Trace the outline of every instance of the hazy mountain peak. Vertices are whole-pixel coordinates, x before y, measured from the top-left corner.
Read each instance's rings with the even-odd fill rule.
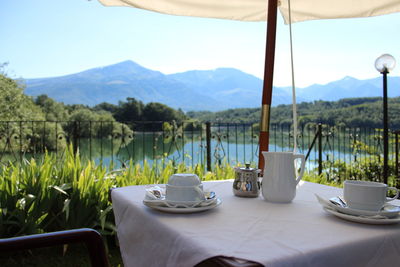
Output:
[[[330,86],[338,88],[353,89],[354,89],[362,83],[364,82],[350,76],[346,76],[340,80],[334,81],[327,84],[324,86]]]
[[[88,70],[81,73],[84,74],[91,73],[95,73],[103,75],[110,77],[114,76],[135,75],[144,75],[142,74],[151,75],[162,75],[160,72],[151,70],[144,67],[131,60],[127,60],[118,63],[106,66],[96,68]]]
[[[360,84],[364,83],[364,82],[360,80],[350,76],[346,76],[341,80],[338,82],[345,87],[349,88],[360,85]]]
[[[222,68],[218,68],[214,69],[214,72],[219,73],[232,74],[236,74],[241,73],[241,74],[245,73],[237,69],[233,68],[228,68],[224,67]]]
[[[350,76],[346,76],[342,79],[340,80],[343,81],[348,81],[359,80],[355,78]]]
[[[132,69],[143,68],[142,66],[131,60],[126,60],[124,61],[110,65],[102,67],[100,68],[130,68]]]

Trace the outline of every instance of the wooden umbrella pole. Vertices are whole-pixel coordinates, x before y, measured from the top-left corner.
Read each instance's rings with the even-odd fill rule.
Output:
[[[264,71],[263,90],[262,97],[261,120],[260,125],[259,148],[259,157],[258,168],[263,170],[264,166],[264,159],[262,155],[262,151],[268,151],[269,141],[269,133],[270,111],[272,97],[273,81],[274,68],[275,48],[276,42],[277,8],[277,0],[269,0],[268,5],[266,43],[265,60]]]

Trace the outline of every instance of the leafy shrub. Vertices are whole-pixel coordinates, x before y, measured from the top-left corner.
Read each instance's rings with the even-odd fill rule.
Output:
[[[215,173],[205,172],[204,166],[198,165],[191,167],[186,166],[182,163],[177,165],[172,161],[167,162],[163,159],[157,164],[150,165],[145,161],[143,167],[130,161],[124,169],[108,171],[106,167],[101,165],[95,165],[93,161],[81,161],[79,150],[75,155],[72,146],[69,146],[63,158],[58,158],[53,154],[47,154],[40,160],[24,160],[20,165],[7,164],[0,169],[0,227],[0,237],[6,237],[47,232],[85,227],[96,229],[104,235],[115,235],[115,227],[112,206],[108,199],[109,190],[114,187],[119,187],[131,185],[166,183],[169,177],[174,173],[195,173],[204,180],[226,179],[226,177],[233,178],[233,168],[227,164],[215,167]]]
[[[82,166],[79,154],[74,155],[70,146],[62,162],[58,161],[55,156],[46,154],[40,163],[33,159],[24,162],[18,166],[13,165],[3,166],[0,175],[0,189],[2,193],[0,197],[0,236],[4,237],[45,232],[66,229],[71,229],[81,227],[88,227],[97,229],[104,234],[112,234],[114,229],[110,203],[108,201],[108,191],[113,185],[112,180],[102,179],[106,172],[106,168],[99,166],[95,166],[90,162]]]

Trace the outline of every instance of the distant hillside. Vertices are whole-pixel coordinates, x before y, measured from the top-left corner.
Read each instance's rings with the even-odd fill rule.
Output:
[[[315,84],[305,88],[296,89],[299,96],[308,101],[320,100],[333,101],[345,98],[362,97],[373,97],[382,96],[382,77],[364,80],[359,80],[348,76],[340,80],[323,85]],[[400,96],[400,77],[396,77],[388,76],[388,96],[393,97]]]
[[[44,94],[60,102],[67,104],[83,104],[91,106],[104,102],[116,104],[130,96],[145,103],[154,102],[162,103],[174,108],[180,108],[186,111],[191,110],[210,110],[214,111],[226,109],[233,107],[258,107],[261,102],[262,81],[258,78],[235,69],[226,68],[207,71],[192,71],[170,75],[165,75],[160,72],[145,68],[132,61],[125,61],[120,63],[104,67],[92,69],[78,73],[59,77],[35,79],[27,79],[25,94],[33,96]],[[290,99],[290,94],[276,90],[274,100],[276,104],[287,103]]]
[[[297,105],[299,124],[315,123],[320,123],[338,126],[357,127],[366,127],[383,128],[382,107],[382,97],[372,97],[370,98],[352,98],[342,99],[338,101],[325,101],[303,102]],[[235,123],[259,123],[260,117],[260,108],[251,108],[245,109],[233,109],[217,112],[187,112],[188,116],[203,122],[208,121],[214,122],[219,121]],[[292,123],[292,105],[281,105],[271,108],[270,120],[272,124],[278,124],[290,126]],[[389,122],[390,129],[400,130],[400,97],[390,98],[388,102]]]
[[[130,97],[143,101],[144,103],[153,102],[160,102],[172,107],[179,107],[186,110],[189,109],[198,110],[204,107],[203,103],[207,103],[206,107],[211,108],[220,104],[208,96],[198,94],[189,90],[186,85],[169,78],[165,75],[159,72],[147,69],[131,61],[126,61],[118,64],[105,67],[92,69],[75,74],[59,77],[52,78],[32,79],[26,80],[26,94],[34,96],[45,94],[58,101],[67,104],[85,104],[91,106],[104,102],[115,104]]]
[[[220,68],[213,70],[196,70],[167,75],[160,72],[145,68],[132,61],[125,61],[117,64],[91,69],[74,74],[59,77],[32,79],[27,79],[25,94],[33,96],[45,94],[57,101],[67,104],[83,104],[91,106],[104,102],[114,104],[132,97],[145,103],[154,102],[162,103],[176,109],[180,108],[186,111],[195,110],[204,110],[217,111],[232,108],[255,108],[261,106],[262,80],[254,76],[233,68]],[[338,100],[344,98],[382,96],[382,77],[366,80],[360,80],[350,77],[345,77],[344,79],[323,85],[316,84],[305,88],[297,88],[297,102],[320,100]],[[272,106],[291,103],[291,87],[273,87]],[[389,76],[389,97],[400,96],[400,77],[393,77]]]
[[[223,101],[228,108],[242,108],[257,107],[261,105],[261,100],[263,83],[262,80],[252,75],[244,73],[240,70],[229,68],[220,68],[215,70],[205,70],[199,71],[197,70],[168,75],[170,77],[185,84],[197,93],[201,94],[205,94],[217,101]],[[279,88],[275,87],[273,90],[273,104],[276,105],[290,103],[291,99],[291,94]]]

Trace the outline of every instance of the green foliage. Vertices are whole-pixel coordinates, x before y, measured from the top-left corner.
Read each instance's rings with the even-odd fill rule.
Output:
[[[62,159],[57,159],[55,155],[46,154],[39,162],[34,159],[26,160],[18,166],[11,164],[3,165],[0,171],[0,219],[0,237],[5,237],[46,232],[84,227],[88,227],[96,229],[104,235],[115,235],[115,227],[111,204],[108,199],[108,193],[110,188],[134,185],[166,183],[169,177],[175,173],[195,173],[204,180],[234,178],[233,168],[227,164],[216,166],[215,171],[211,173],[204,170],[204,166],[198,164],[193,167],[175,163],[164,159],[151,166],[146,162],[141,166],[130,161],[124,169],[107,172],[106,166],[96,165],[91,161],[84,161],[80,158],[79,151],[74,155],[71,145]]]
[[[140,101],[138,101],[134,98],[128,97],[126,102],[120,101],[118,105],[113,105],[106,103],[101,103],[92,109],[96,111],[103,110],[111,112],[117,121],[122,122],[145,121],[175,121],[180,123],[187,118],[181,109],[176,110],[165,105],[160,103],[156,103],[152,102],[145,105]],[[157,129],[160,129],[161,125],[156,125]]]
[[[64,127],[67,132],[71,135],[75,135],[81,137],[123,137],[128,137],[132,138],[134,132],[126,125],[115,121],[115,120],[110,113],[104,111],[96,112],[89,109],[84,108],[80,108],[72,112],[70,116],[70,120]]]
[[[367,157],[362,157],[350,163],[346,163],[342,161],[335,160],[334,162],[326,161],[323,162],[323,174],[328,181],[340,184],[346,179],[359,180],[373,181],[378,182],[383,182],[383,178],[382,176],[383,170],[383,166],[382,157],[371,155]],[[396,177],[395,172],[395,165],[394,161],[389,160],[388,179],[388,184],[391,186],[398,186]]]
[[[182,111],[177,111],[163,104],[159,103],[147,103],[143,110],[143,117],[145,121],[171,121],[175,120],[178,122],[182,122],[185,118],[185,116]]]
[[[107,137],[111,138],[114,137],[118,137],[133,138],[133,132],[127,125],[117,122],[109,111],[104,110],[112,104],[104,103],[93,109],[83,105],[66,105],[57,102],[45,95],[41,95],[35,98],[35,102],[44,112],[47,121],[56,121],[61,128],[58,130],[58,134],[65,130],[65,135],[71,138],[76,137],[84,138],[87,137],[94,137],[98,138]]]
[[[44,118],[43,114],[39,108],[35,105],[30,97],[24,95],[23,91],[23,87],[16,81],[11,79],[0,73],[0,117],[2,121],[15,121],[38,120],[43,120]]]
[[[192,111],[186,114],[191,118],[204,122],[208,121],[217,122],[244,123],[250,123],[259,122],[261,114],[259,108],[239,108],[237,109],[230,109],[223,111],[216,112],[204,111],[198,111],[200,112]]]
[[[16,81],[0,73],[0,116],[2,121],[8,121],[5,123],[0,123],[0,146],[7,152],[20,151],[23,153],[35,150],[52,149],[57,146],[61,147],[65,146],[65,140],[59,139],[56,136],[63,131],[60,125],[52,124],[37,123],[37,121],[41,121],[45,120],[45,116],[40,107],[35,104],[32,99],[23,93],[23,87]],[[27,124],[28,120],[32,123]]]
[[[118,106],[113,114],[116,120],[121,122],[124,121],[138,121],[142,119],[143,113],[144,105],[142,102],[130,97],[128,97],[126,102],[120,101],[118,105]]]
[[[324,184],[330,186],[338,187],[342,187],[342,183],[338,182],[334,180],[330,180],[327,175],[323,174],[319,175],[317,175],[314,173],[305,173],[302,179],[304,181],[312,182],[315,183]]]
[[[112,114],[115,114],[116,110],[117,112],[118,106],[116,105],[105,102],[103,102],[99,104],[94,106],[93,109],[95,111],[106,111]]]
[[[0,175],[0,189],[1,193],[0,220],[1,224],[0,233],[2,237],[37,233],[82,227],[90,227],[98,230],[105,234],[110,234],[114,232],[111,209],[107,199],[108,190],[113,186],[112,180],[102,179],[106,172],[105,168],[100,166],[94,166],[89,162],[83,166],[78,153],[74,156],[70,147],[65,157],[61,163],[53,156],[46,154],[40,163],[33,159],[18,166],[11,165],[3,166]]]
[[[129,123],[134,130],[135,127],[134,122],[142,121],[147,122],[153,122],[142,124],[140,130],[149,131],[161,131],[163,126],[161,122],[170,122],[174,121],[179,124],[183,123],[187,118],[183,111],[179,109],[177,110],[171,108],[164,104],[151,102],[146,105],[132,97],[128,97],[126,101],[120,101],[117,106],[107,103],[102,103],[96,106],[91,110],[97,113],[104,111],[110,112],[117,121],[123,123]]]
[[[345,162],[342,160],[331,161],[327,160],[322,162],[322,174],[318,176],[312,175],[304,180],[336,186],[341,186],[344,181],[349,179],[352,180],[363,180],[368,181],[383,182],[383,158],[380,153],[376,148],[371,147],[360,141],[354,140],[352,144],[354,159],[350,162]],[[394,160],[389,157],[388,164],[388,186],[400,187],[400,183],[396,177],[396,165]]]
[[[23,91],[23,87],[16,81],[0,73],[0,117],[2,121],[13,121],[36,120],[43,120],[44,118],[43,114],[40,109],[35,105],[30,97],[24,95]]]
[[[39,106],[41,108],[45,115],[45,120],[50,121],[65,121],[69,120],[69,113],[63,103],[56,102],[56,101],[46,95],[40,95],[35,98],[35,104]]]

